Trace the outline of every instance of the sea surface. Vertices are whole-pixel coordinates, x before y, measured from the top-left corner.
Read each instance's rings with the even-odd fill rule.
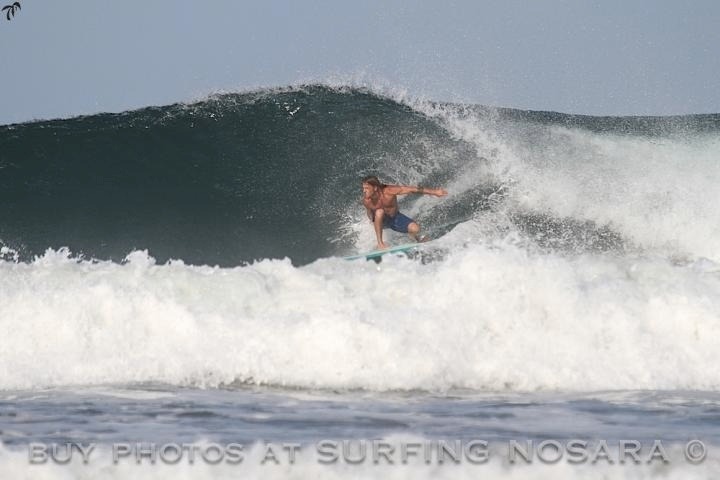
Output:
[[[434,102],[388,91],[342,85],[305,85],[217,95],[192,103],[150,107],[134,111],[0,126],[0,477],[5,478],[577,478],[717,478],[720,474],[720,159],[720,114],[667,117],[594,117]],[[360,203],[360,177],[375,173],[386,183],[447,188],[447,198],[410,195],[401,199],[400,210],[417,220],[434,240],[411,255],[386,256],[381,263],[344,260],[340,257],[374,248],[374,235]],[[63,448],[70,444],[94,447],[86,464],[76,448],[64,464]],[[200,451],[192,463],[186,451],[172,463],[175,444]],[[530,461],[510,455],[512,444],[531,450]],[[242,445],[244,460],[234,464],[231,445]],[[404,236],[386,231],[390,244],[406,243]],[[42,458],[41,447],[57,447],[58,456]],[[637,458],[621,450],[630,444],[640,448]],[[439,444],[457,454],[438,457]],[[131,449],[113,462],[113,452]]]

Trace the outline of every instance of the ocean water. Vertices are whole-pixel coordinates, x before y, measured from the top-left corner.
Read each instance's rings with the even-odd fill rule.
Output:
[[[589,117],[421,101],[400,94],[347,86],[312,85],[219,95],[194,103],[0,127],[0,474],[4,478],[250,477],[339,478],[716,478],[720,469],[720,349],[720,208],[720,114],[673,117]],[[435,240],[417,255],[386,257],[381,263],[341,260],[341,256],[373,248],[375,238],[360,203],[360,177],[372,173],[389,183],[446,187],[447,198],[408,196],[399,203]],[[179,459],[178,463],[128,456],[112,462],[117,445],[174,445],[242,445],[247,457],[241,462]],[[69,443],[96,445],[87,465],[76,451],[68,464],[31,457],[32,446]],[[536,449],[544,441],[561,446],[562,459],[543,449],[531,462],[510,460],[510,441]],[[262,462],[266,446],[286,443],[298,444],[297,461]],[[321,442],[347,442],[350,454],[325,463],[317,451]],[[437,442],[461,442],[459,460],[439,461]],[[585,441],[592,454],[580,461],[567,446],[570,441]],[[476,462],[472,441],[487,441],[488,461]],[[620,442],[638,442],[640,460],[621,453]],[[404,460],[401,451],[411,442],[429,450]],[[403,236],[388,232],[390,243],[405,243]],[[608,456],[596,455],[603,441],[609,445]],[[373,457],[373,441],[386,444]]]

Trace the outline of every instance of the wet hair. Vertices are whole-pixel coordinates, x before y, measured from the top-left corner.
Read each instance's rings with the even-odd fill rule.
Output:
[[[373,175],[369,175],[362,178],[362,183],[366,183],[375,187],[382,188],[383,188],[387,185],[381,183],[377,176]]]

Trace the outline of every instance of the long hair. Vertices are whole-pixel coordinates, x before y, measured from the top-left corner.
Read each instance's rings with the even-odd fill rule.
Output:
[[[362,183],[366,183],[373,186],[381,189],[385,187],[386,185],[380,182],[380,181],[377,176],[373,175],[369,175],[362,178]]]

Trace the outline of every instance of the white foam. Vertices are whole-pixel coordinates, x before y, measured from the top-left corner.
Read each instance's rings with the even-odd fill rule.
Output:
[[[600,133],[554,126],[538,126],[530,123],[500,126],[492,109],[475,110],[453,105],[442,105],[403,97],[397,99],[436,119],[455,137],[475,146],[478,158],[470,162],[450,190],[454,192],[462,191],[488,180],[508,186],[508,209],[550,214],[556,217],[607,225],[639,247],[720,260],[720,209],[712,207],[720,194],[720,137],[713,135],[650,137]]]
[[[708,367],[720,362],[716,341],[720,332],[720,279],[717,273],[673,265],[660,256],[639,258],[535,256],[509,243],[460,247],[444,261],[427,265],[391,257],[378,268],[374,263],[326,259],[302,268],[293,267],[289,261],[267,261],[231,269],[187,266],[179,262],[159,266],[143,252],[133,253],[126,265],[77,261],[64,252],[51,251],[31,264],[0,262],[0,339],[0,388],[5,390],[58,386],[157,381],[180,385],[213,386],[238,380],[254,383],[328,388],[401,389],[443,390],[455,387],[497,390],[567,389],[572,390],[625,389],[720,389],[720,371]],[[464,243],[461,229],[442,240],[441,244]]]

